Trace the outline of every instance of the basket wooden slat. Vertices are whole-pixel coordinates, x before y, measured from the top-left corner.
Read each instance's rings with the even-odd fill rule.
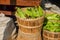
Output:
[[[35,33],[41,31],[41,29],[43,25],[44,17],[39,18],[35,19],[21,19],[21,18],[16,16],[19,27],[19,29],[25,32],[29,33],[33,32],[31,33]]]
[[[26,26],[32,26],[30,27],[35,26],[40,26],[38,25],[43,24],[44,18],[44,16],[40,17],[41,18],[31,19],[21,19],[20,17],[16,16],[17,18],[17,22],[19,22],[19,24]]]
[[[16,3],[16,5],[27,6],[39,6],[41,1],[42,0],[17,0]]]
[[[20,30],[19,31],[18,35],[17,40],[41,40],[41,34],[39,33],[34,34],[26,33],[25,33]]]
[[[43,32],[43,40],[60,40],[60,32],[52,32],[45,30]]]

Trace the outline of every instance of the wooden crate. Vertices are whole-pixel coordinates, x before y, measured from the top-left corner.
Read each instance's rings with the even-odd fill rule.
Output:
[[[15,6],[4,5],[0,5],[0,13],[3,13],[7,15],[13,15],[15,13],[13,13],[15,9]]]
[[[0,0],[0,4],[3,5],[13,5],[24,6],[38,6],[40,4],[41,0]]]
[[[10,3],[10,0],[0,0],[0,4],[7,5],[11,4]]]
[[[41,1],[39,0],[17,0],[16,3],[16,5],[27,6],[38,6],[39,5]]]
[[[6,15],[12,15],[12,12],[10,11],[4,11],[0,10],[0,14],[1,12],[4,13]]]

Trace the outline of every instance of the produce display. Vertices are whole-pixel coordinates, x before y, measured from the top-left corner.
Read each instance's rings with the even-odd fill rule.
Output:
[[[60,15],[56,13],[52,13],[50,14],[46,14],[46,18],[49,20],[60,20]]]
[[[39,6],[35,7],[25,7],[25,10],[21,10],[23,9],[19,7],[16,7],[17,11],[16,10],[16,15],[17,15],[21,18],[29,18],[27,19],[32,18],[37,18],[43,16],[43,9]]]
[[[53,13],[51,14],[46,14],[45,18],[44,25],[43,29],[46,30],[50,31],[51,32],[60,32],[60,19],[60,15]],[[58,19],[59,21],[59,22],[57,21]],[[52,20],[53,20],[53,21],[52,22]]]
[[[46,25],[44,26],[44,30],[47,30],[53,32],[60,32],[60,23],[58,22],[56,22],[48,21]]]

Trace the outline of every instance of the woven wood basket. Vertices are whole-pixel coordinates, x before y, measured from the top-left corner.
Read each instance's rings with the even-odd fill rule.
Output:
[[[39,17],[41,18],[31,19],[23,19],[19,17],[16,15],[17,21],[19,26],[19,30],[17,40],[26,40],[24,39],[29,40],[41,40],[41,29],[43,25],[44,17],[45,16]],[[21,39],[21,35],[23,35],[22,37]],[[25,34],[25,38],[24,36]],[[34,34],[35,34],[35,35],[34,36]],[[29,36],[29,37],[28,38],[28,36]],[[33,37],[32,38],[32,36],[33,36]]]
[[[42,25],[41,27],[34,28],[32,26],[31,28],[29,27],[25,27],[27,28],[20,26],[19,29],[25,33],[35,33],[33,34],[41,32]]]
[[[43,40],[60,40],[60,32],[52,32],[45,30],[43,30]],[[46,14],[53,14],[55,12],[47,11],[46,10]],[[55,22],[60,22],[60,20],[50,20],[48,21]],[[60,15],[59,13],[58,15]]]
[[[32,30],[32,33],[35,33],[40,31],[42,27],[44,19],[44,17],[43,16],[39,18],[33,19],[23,19],[19,17],[16,15],[17,20],[19,27],[19,29],[23,31],[24,32],[31,33]]]
[[[45,30],[43,32],[43,40],[60,40],[60,32],[52,32]]]

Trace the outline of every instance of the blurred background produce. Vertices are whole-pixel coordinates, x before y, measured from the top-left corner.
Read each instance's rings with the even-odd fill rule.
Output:
[[[60,32],[60,15],[56,13],[52,12],[48,13],[50,12],[46,12],[44,24],[44,26],[43,30],[47,30],[51,32]]]

